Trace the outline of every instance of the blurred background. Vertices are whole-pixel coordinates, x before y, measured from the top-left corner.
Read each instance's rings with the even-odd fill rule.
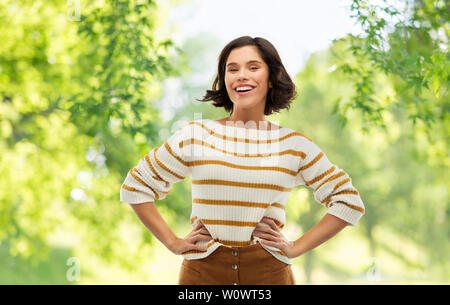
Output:
[[[127,204],[119,201],[119,189],[128,171],[153,147],[162,145],[172,133],[189,121],[202,118],[219,119],[229,115],[223,110],[198,101],[213,84],[220,50],[231,40],[244,35],[264,37],[274,44],[297,88],[297,96],[290,109],[268,116],[269,121],[308,134],[324,151],[330,160],[349,174],[366,207],[366,213],[356,227],[349,227],[321,246],[291,261],[298,284],[434,284],[450,282],[449,211],[450,119],[448,38],[450,30],[448,2],[443,0],[380,1],[265,1],[207,0],[112,1],[90,0],[21,1],[1,0],[0,8],[0,284],[176,284],[182,257],[174,255],[149,233]],[[310,188],[299,186],[292,190],[287,205],[287,224],[283,233],[294,241],[317,223],[326,212],[326,208],[315,202]],[[160,213],[180,238],[190,232],[191,182],[188,177],[177,184],[164,200],[156,201]]]

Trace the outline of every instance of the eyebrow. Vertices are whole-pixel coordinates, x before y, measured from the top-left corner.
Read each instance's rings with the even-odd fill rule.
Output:
[[[247,64],[252,63],[258,63],[262,64],[260,61],[256,60],[251,60],[247,62]],[[237,63],[233,62],[229,63],[228,62],[227,66],[233,65],[237,65]]]

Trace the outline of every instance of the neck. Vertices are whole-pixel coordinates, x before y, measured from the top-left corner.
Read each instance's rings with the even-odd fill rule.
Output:
[[[258,124],[261,122],[266,123],[268,122],[265,117],[264,115],[254,115],[242,114],[238,114],[233,112],[227,119],[226,117],[226,121],[241,122],[242,122],[245,124],[252,122]]]
[[[250,116],[246,115],[242,116],[235,115],[234,113],[224,120],[225,125],[229,124],[233,126],[255,129],[267,130],[272,128],[271,127],[270,122],[265,119],[265,116]]]

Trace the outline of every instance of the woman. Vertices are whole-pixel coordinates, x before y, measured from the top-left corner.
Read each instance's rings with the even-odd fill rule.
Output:
[[[213,100],[216,107],[222,107],[231,112],[230,116],[219,120],[194,120],[173,134],[161,147],[152,149],[128,174],[121,188],[121,201],[128,202],[146,227],[173,253],[184,257],[179,276],[179,284],[296,284],[289,260],[303,254],[328,240],[348,225],[355,225],[364,213],[364,205],[348,174],[329,161],[326,156],[311,139],[299,132],[272,124],[266,120],[265,116],[289,107],[296,94],[294,85],[286,71],[274,46],[264,38],[244,36],[231,41],[219,55],[218,73],[212,88],[201,101]],[[314,199],[328,208],[328,213],[314,227],[295,241],[288,241],[281,232],[285,224],[285,205],[291,189],[298,185],[305,185],[314,189]],[[171,189],[173,184],[183,179],[188,175],[192,176],[192,205],[191,222],[194,229],[184,238],[177,237],[160,215],[154,203],[154,199],[163,199]],[[192,153],[202,147],[201,153]]]

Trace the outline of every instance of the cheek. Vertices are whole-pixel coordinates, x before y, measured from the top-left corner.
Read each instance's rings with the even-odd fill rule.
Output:
[[[227,89],[230,89],[230,85],[231,86],[233,82],[232,77],[228,74],[226,74],[224,78],[225,85]]]
[[[266,72],[261,72],[256,74],[254,79],[258,82],[260,86],[265,87],[263,86],[268,86],[268,76]]]

